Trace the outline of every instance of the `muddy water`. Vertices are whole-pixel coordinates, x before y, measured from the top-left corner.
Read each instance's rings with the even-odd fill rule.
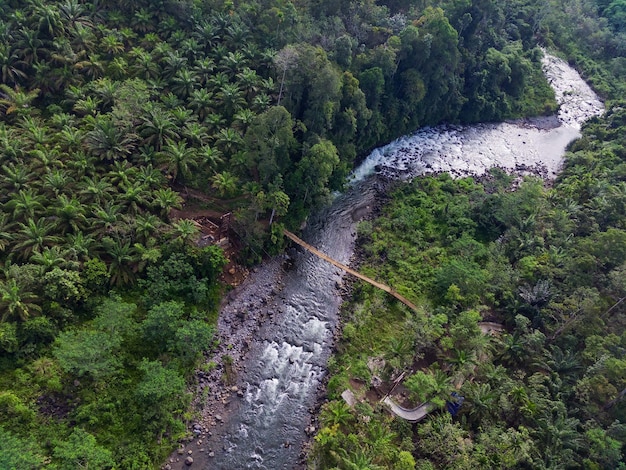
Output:
[[[212,429],[213,435],[206,445],[215,455],[203,461],[204,468],[225,470],[251,468],[278,470],[299,468],[301,464],[301,445],[307,440],[306,432],[330,351],[340,303],[338,288],[342,275],[335,267],[309,254],[295,254],[294,268],[280,273],[282,281],[263,302],[263,313],[240,299],[254,297],[259,283],[271,282],[276,272],[262,269],[238,291],[232,302],[238,309],[247,309],[244,315],[264,317],[263,323],[250,339],[237,381],[238,394],[228,399],[228,409]],[[303,236],[310,243],[340,262],[348,263],[353,251],[356,224],[374,201],[373,181],[368,176],[376,171],[405,178],[432,171],[448,171],[456,175],[480,173],[495,165],[512,170],[539,169],[547,177],[555,175],[559,170],[566,145],[579,135],[580,125],[586,118],[602,113],[603,105],[576,72],[560,60],[548,56],[544,61],[545,71],[556,92],[562,106],[558,116],[525,121],[467,126],[443,126],[421,130],[374,151],[354,173],[353,184],[347,193],[336,198],[331,207],[321,213],[311,221]]]

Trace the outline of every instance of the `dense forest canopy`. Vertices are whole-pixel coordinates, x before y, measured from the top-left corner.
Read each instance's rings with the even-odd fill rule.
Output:
[[[211,346],[220,287],[216,281],[226,261],[221,248],[195,245],[199,229],[190,219],[169,217],[190,189],[205,194],[210,209],[235,211],[235,227],[248,249],[241,254],[248,262],[279,248],[280,224],[298,226],[311,210],[325,203],[333,190],[342,189],[344,179],[358,157],[377,146],[418,127],[442,122],[481,122],[551,112],[556,108],[553,95],[541,73],[539,44],[557,46],[584,71],[604,97],[616,100],[624,90],[624,2],[496,0],[358,2],[314,1],[0,1],[0,454],[8,468],[150,468],[158,464],[184,430],[183,422],[193,418],[185,385],[204,350]],[[613,129],[600,120],[580,144],[578,186],[569,185],[573,197],[604,175],[586,175],[588,165],[621,158],[620,143],[598,144]],[[593,240],[619,246],[622,228],[591,238],[588,256],[595,256]],[[596,445],[613,445],[604,422],[590,429],[598,435]],[[484,244],[492,231],[505,231],[504,221],[484,221]],[[617,251],[606,263],[616,270],[622,264]],[[478,260],[466,261],[479,275],[484,268]],[[579,277],[592,274],[582,257]],[[479,301],[463,291],[457,293],[469,303]],[[619,218],[619,211],[602,223]],[[587,201],[571,202],[585,208]]]

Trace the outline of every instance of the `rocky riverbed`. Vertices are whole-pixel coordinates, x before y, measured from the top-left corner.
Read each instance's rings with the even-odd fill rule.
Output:
[[[254,269],[243,283],[228,293],[223,299],[219,317],[217,339],[220,343],[215,350],[204,362],[204,367],[196,371],[193,406],[199,418],[191,423],[189,431],[191,435],[187,441],[181,443],[162,468],[167,469],[182,469],[191,467],[209,469],[216,452],[224,452],[214,435],[219,435],[225,420],[245,394],[245,387],[235,385],[240,377],[240,373],[245,370],[244,360],[252,342],[258,339],[260,327],[274,315],[277,302],[281,302],[281,293],[284,286],[283,278],[293,261],[287,254],[268,260]]]

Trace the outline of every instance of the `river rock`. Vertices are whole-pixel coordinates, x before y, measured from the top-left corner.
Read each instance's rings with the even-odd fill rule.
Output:
[[[194,460],[191,456],[187,457],[184,462],[186,464],[184,465],[191,466],[193,464]]]

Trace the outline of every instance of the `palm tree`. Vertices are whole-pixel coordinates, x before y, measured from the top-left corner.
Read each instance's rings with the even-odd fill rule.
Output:
[[[229,76],[224,72],[218,72],[210,77],[208,81],[208,85],[214,89],[220,89],[225,85],[229,84],[230,80]]]
[[[19,128],[23,129],[23,135],[30,144],[32,148],[39,146],[43,147],[49,142],[50,138],[48,134],[48,130],[40,119],[36,119],[30,116],[23,116],[18,125]]]
[[[223,171],[223,172],[215,174],[212,178],[212,187],[217,190],[218,194],[223,197],[233,194],[237,189],[238,181],[237,177],[227,171]]]
[[[146,80],[152,79],[158,77],[160,74],[160,68],[158,64],[154,59],[151,54],[142,48],[136,47],[131,50],[130,55],[133,59],[133,64],[131,67],[131,71],[135,77],[142,78]]]
[[[395,432],[391,431],[384,423],[378,420],[372,420],[369,424],[367,429],[369,436],[368,454],[375,456],[374,460],[381,462],[389,461],[395,450],[394,442],[397,436]],[[371,464],[368,468],[368,470],[372,468]]]
[[[255,70],[248,67],[244,67],[241,72],[237,73],[237,79],[245,93],[248,100],[252,99],[256,94],[259,90],[259,87],[261,83],[261,79]]]
[[[27,74],[19,68],[20,63],[16,53],[12,51],[10,46],[4,43],[0,43],[0,78],[3,83],[15,86],[19,85],[23,80],[27,78]]]
[[[0,176],[0,183],[3,189],[10,191],[18,191],[23,188],[32,187],[32,184],[36,179],[33,173],[23,164],[16,164],[11,162],[5,165],[2,165],[2,173]]]
[[[107,174],[107,178],[112,184],[121,188],[128,187],[135,178],[138,173],[138,169],[130,164],[128,161],[115,161],[111,169]]]
[[[142,166],[136,176],[136,180],[148,188],[155,189],[162,186],[164,182],[163,174],[157,169],[153,168],[152,164],[147,164],[149,165]]]
[[[149,242],[149,246],[145,246],[139,243],[135,243],[133,246],[137,253],[138,262],[137,263],[137,271],[142,273],[147,265],[154,264],[161,258],[162,254],[161,250],[158,247],[154,246],[154,240],[150,238]]]
[[[25,153],[25,152],[16,127],[7,127],[4,123],[0,123],[0,160],[5,160],[16,161],[21,160]],[[21,170],[25,168],[20,165]]]
[[[101,78],[91,83],[90,86],[93,90],[102,104],[103,108],[107,111],[111,109],[115,101],[116,95],[119,88],[119,84],[107,77],[105,78]]]
[[[95,219],[93,222],[93,233],[100,237],[112,234],[116,232],[118,228],[118,224],[121,219],[121,206],[110,201],[108,201],[103,205],[99,205],[94,208]]]
[[[527,356],[522,340],[518,333],[511,335],[505,335],[502,339],[502,349],[501,358],[505,364],[516,366],[521,365]]]
[[[95,173],[96,164],[97,160],[95,157],[88,155],[82,151],[77,151],[69,154],[66,163],[67,167],[71,169],[76,178],[81,178],[88,174],[92,174]]]
[[[218,133],[216,142],[217,144],[225,154],[230,155],[234,154],[238,149],[238,147],[244,142],[241,136],[235,129],[229,128],[221,129]]]
[[[413,359],[414,351],[414,342],[406,336],[402,335],[397,337],[395,336],[390,340],[385,357],[388,365],[392,368],[394,372],[401,370]]]
[[[59,246],[56,246],[43,248],[42,252],[34,252],[29,261],[33,264],[38,265],[42,267],[42,275],[55,267],[58,267],[64,269],[76,269],[78,263],[71,261],[68,257],[68,253],[64,251],[63,252]]]
[[[545,350],[543,352],[543,360],[539,361],[536,365],[543,370],[547,372],[557,374],[563,381],[569,385],[571,385],[576,381],[578,373],[582,368],[580,362],[575,353],[569,350],[564,351],[559,347],[555,345],[551,345],[549,351]]]
[[[193,111],[183,106],[177,106],[171,110],[172,116],[177,127],[181,128],[190,123],[191,122],[195,122],[197,121],[196,117],[193,113]]]
[[[146,33],[154,30],[155,21],[151,12],[144,8],[141,8],[135,12],[131,20],[131,24],[134,29],[140,33]]]
[[[136,256],[136,249],[131,245],[129,241],[124,241],[105,236],[102,241],[105,251],[109,258],[109,272],[111,284],[116,286],[133,285],[135,278],[133,267],[138,260]]]
[[[57,133],[56,138],[61,145],[66,149],[71,150],[75,150],[79,149],[82,145],[85,133],[80,129],[76,127],[65,125],[61,130],[61,131]]]
[[[75,69],[89,79],[93,80],[102,76],[104,72],[104,66],[99,55],[95,54],[88,54],[86,59],[77,62],[74,66]]]
[[[246,103],[241,91],[236,84],[226,83],[219,91],[216,96],[218,102],[221,106],[225,116],[229,117],[241,109]]]
[[[88,14],[85,7],[77,0],[64,0],[66,1],[59,6],[59,11],[61,19],[64,24],[66,29],[75,32],[80,28],[93,29],[93,23]]]
[[[496,410],[494,409],[497,401],[497,395],[488,383],[470,383],[468,387],[463,387],[466,391],[465,396],[466,398],[465,403],[470,405],[469,411],[467,413],[470,421],[478,425],[485,419],[488,419],[495,415]]]
[[[201,49],[200,45],[195,38],[191,37],[192,38],[186,37],[181,43],[178,50],[181,50],[184,56],[190,60],[194,60],[199,53]]]
[[[168,52],[163,59],[163,75],[166,80],[170,80],[180,71],[187,67],[187,59],[181,56],[176,52]]]
[[[205,86],[214,73],[215,65],[214,61],[209,58],[205,57],[195,61],[194,65],[192,69],[195,73],[198,79],[200,85]]]
[[[62,193],[71,191],[74,181],[67,171],[62,169],[55,169],[47,172],[43,177],[43,189],[46,196],[51,197],[58,197]]]
[[[42,57],[44,55],[43,42],[39,37],[37,31],[27,28],[22,28],[17,32],[16,45],[14,53],[21,62],[29,66],[39,61]]]
[[[198,151],[198,157],[201,162],[210,169],[214,171],[224,161],[221,154],[219,150],[208,145],[206,145],[201,147]]]
[[[207,143],[210,137],[208,133],[206,128],[198,122],[193,121],[186,124],[182,130],[182,136],[190,142],[193,147]]]
[[[110,200],[115,192],[115,190],[109,182],[96,176],[92,177],[87,177],[87,176],[82,179],[78,185],[78,191],[84,201],[90,203],[95,203],[99,205],[106,201]]]
[[[35,189],[30,188],[28,189],[22,189],[13,195],[9,201],[5,204],[5,208],[12,211],[12,218],[14,221],[21,220],[32,219],[42,214],[45,206],[43,205],[44,199],[42,195],[38,193]]]
[[[244,108],[236,113],[233,118],[233,126],[239,129],[244,136],[248,127],[252,122],[256,115],[253,111],[247,108]]]
[[[159,231],[163,225],[162,221],[156,215],[147,213],[148,214],[137,214],[133,219],[134,229],[138,240],[145,244],[150,239],[154,237]]]
[[[97,42],[97,38],[94,32],[93,28],[82,24],[77,24],[75,28],[70,35],[70,41],[71,47],[75,50],[80,51],[84,51],[88,53],[92,52]]]
[[[194,72],[186,68],[178,70],[174,76],[171,80],[172,84],[170,89],[180,97],[180,98],[185,99],[190,96],[193,91],[194,91],[198,81],[198,77],[196,76]]]
[[[371,459],[364,451],[360,449],[349,454],[345,449],[338,449],[338,450],[330,452],[338,463],[342,469],[351,470],[384,470],[384,467],[374,464]]]
[[[205,119],[210,112],[214,101],[213,93],[210,92],[204,88],[200,88],[192,91],[189,98],[189,105],[196,113],[201,121]]]
[[[36,21],[40,31],[46,33],[50,38],[54,38],[56,36],[62,36],[64,31],[64,26],[61,17],[61,13],[56,5],[49,4],[45,4],[41,1],[35,0],[31,0],[32,9],[31,10],[31,20]]]
[[[148,115],[140,118],[142,122],[139,128],[139,134],[143,139],[143,143],[147,145],[152,145],[157,152],[161,150],[166,139],[178,139],[179,135],[171,113],[158,106],[153,106],[148,111]]]
[[[79,200],[74,197],[69,197],[64,194],[60,194],[57,199],[54,211],[59,221],[61,233],[64,234],[69,230],[76,232],[82,229],[83,226],[86,225],[87,220],[85,216],[85,207]]]
[[[121,80],[126,79],[129,75],[129,66],[128,62],[125,57],[117,56],[112,59],[108,64],[106,68],[106,75],[116,80]]]
[[[97,98],[93,96],[89,96],[83,99],[79,99],[74,105],[72,109],[75,113],[81,116],[96,116],[100,109],[101,101]]]
[[[119,128],[115,125],[110,117],[100,117],[96,122],[94,129],[86,134],[85,143],[88,149],[95,155],[104,160],[111,162],[128,156],[135,147],[136,136],[132,133],[128,133]]]
[[[32,156],[31,167],[37,174],[51,172],[53,167],[59,167],[63,165],[58,147],[53,148],[38,146],[38,148],[28,153]]]
[[[190,219],[180,219],[172,224],[172,228],[171,235],[174,241],[180,241],[184,244],[189,245],[193,245],[197,240],[200,233],[200,230],[196,222]]]
[[[210,21],[203,20],[198,24],[196,25],[193,33],[192,33],[195,38],[202,44],[205,49],[210,48],[217,44],[220,38],[220,34],[218,32],[216,28]]]
[[[225,124],[225,119],[219,114],[212,113],[207,115],[205,119],[205,124],[210,132],[216,132],[222,128]]]
[[[171,209],[176,208],[180,209],[182,207],[183,199],[181,196],[170,188],[164,188],[156,190],[158,191],[153,192],[153,198],[152,205],[156,208],[160,209],[161,214],[168,220]]]
[[[74,126],[76,123],[76,117],[71,114],[64,112],[58,112],[50,116],[49,122],[52,127],[58,130],[62,130],[66,127],[70,127],[74,130],[77,130]]]
[[[68,255],[73,259],[80,261],[86,261],[90,256],[94,254],[96,246],[96,239],[90,234],[85,235],[82,231],[79,230],[73,233],[68,233],[65,238],[64,246],[66,247]]]
[[[268,109],[271,103],[271,97],[265,93],[260,93],[253,98],[252,103],[252,108],[255,112],[260,113]]]
[[[178,97],[178,96],[173,93],[168,91],[160,96],[160,100],[163,106],[168,110],[172,110],[180,106],[182,102]]]
[[[13,223],[8,221],[8,216],[5,212],[0,212],[0,252],[4,252],[8,247],[12,239]]]
[[[247,60],[243,54],[238,51],[233,52],[229,52],[224,56],[220,62],[219,66],[221,70],[225,71],[229,76],[233,77],[245,67]]]
[[[38,96],[40,92],[40,89],[34,89],[28,92],[23,92],[19,86],[12,88],[5,84],[0,84],[0,105],[4,110],[6,115],[14,113],[19,116],[32,114],[36,108],[32,108],[31,104]]]
[[[161,163],[161,167],[173,181],[184,181],[191,173],[191,169],[197,167],[197,151],[193,148],[187,147],[187,142],[184,140],[175,142],[168,140],[162,152],[158,154],[159,159]]]
[[[336,425],[340,426],[344,426],[353,421],[353,417],[349,407],[343,400],[334,400],[323,405],[320,418],[323,425],[329,427]]]
[[[7,282],[0,285],[0,302],[1,322],[5,322],[13,318],[24,321],[31,317],[34,312],[41,313],[41,307],[36,303],[39,299],[37,295],[21,288],[17,283],[15,279],[11,278]]]
[[[134,182],[127,186],[122,194],[120,194],[120,198],[126,205],[126,209],[133,215],[137,214],[140,210],[140,207],[146,204],[146,190],[145,186],[138,182]]]
[[[51,246],[61,240],[57,235],[52,235],[56,230],[56,224],[42,218],[36,220],[28,219],[26,224],[19,222],[20,230],[16,233],[15,238],[16,244],[13,250],[18,253],[18,257],[25,260],[29,258],[33,252],[37,251],[41,252],[46,246]]]

